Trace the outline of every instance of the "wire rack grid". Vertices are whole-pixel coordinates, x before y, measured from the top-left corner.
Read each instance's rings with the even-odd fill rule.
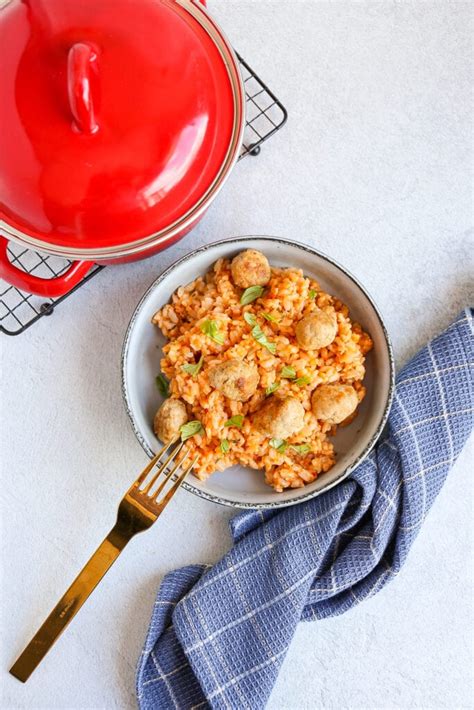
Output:
[[[287,112],[284,106],[241,56],[237,54],[246,94],[246,126],[240,159],[250,155],[257,156],[260,152],[262,144],[284,125],[287,119]],[[53,314],[56,307],[94,277],[105,267],[97,265],[72,289],[65,295],[55,299],[47,299],[24,292],[0,279],[0,332],[9,335],[19,335],[41,318]],[[11,242],[8,247],[9,260],[22,270],[42,278],[52,278],[61,274],[68,268],[71,262],[66,259],[33,251]]]

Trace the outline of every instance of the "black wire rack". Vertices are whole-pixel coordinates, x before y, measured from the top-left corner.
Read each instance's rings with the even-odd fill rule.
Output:
[[[246,126],[240,159],[250,155],[255,156],[259,154],[263,143],[284,125],[287,119],[287,111],[283,105],[241,56],[237,54],[246,93]],[[52,315],[59,304],[71,296],[77,289],[82,287],[105,267],[97,265],[72,289],[65,295],[55,299],[47,299],[24,292],[0,279],[0,332],[9,335],[19,335],[41,318]],[[33,251],[11,242],[8,247],[9,258],[18,268],[42,278],[51,278],[61,275],[71,264],[70,260]]]

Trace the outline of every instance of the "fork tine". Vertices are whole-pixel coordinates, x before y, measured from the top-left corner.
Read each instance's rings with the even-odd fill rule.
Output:
[[[188,466],[181,474],[174,483],[172,487],[168,490],[162,501],[156,501],[160,506],[164,508],[165,507],[181,485],[187,475],[195,465],[198,459],[197,455],[192,462]]]
[[[133,485],[138,487],[145,479],[148,474],[153,468],[159,460],[165,451],[169,448],[170,444],[165,444],[161,449],[150,461],[140,474],[136,480]]]
[[[159,495],[167,483],[178,468],[182,466],[185,461],[188,457],[190,452],[187,450],[181,461],[175,463],[171,470],[165,474],[165,478],[160,484],[156,491],[150,496],[156,501]],[[163,467],[161,470],[164,471]]]
[[[141,492],[146,495],[148,495],[152,487],[155,483],[161,473],[165,471],[167,466],[174,457],[180,452],[184,445],[184,442],[180,442],[179,445],[174,447],[169,455],[163,464],[161,464],[157,471],[150,481]]]

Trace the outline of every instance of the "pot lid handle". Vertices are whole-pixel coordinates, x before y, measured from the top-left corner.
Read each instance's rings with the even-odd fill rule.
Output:
[[[74,129],[82,133],[89,134],[97,133],[99,126],[95,118],[94,103],[94,81],[92,77],[97,74],[97,53],[94,47],[87,43],[78,42],[71,47],[68,54],[68,70],[67,74],[69,106],[74,119],[73,124]]]

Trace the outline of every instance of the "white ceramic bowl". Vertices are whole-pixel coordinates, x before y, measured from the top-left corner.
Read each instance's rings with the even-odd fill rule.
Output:
[[[158,329],[150,324],[151,316],[170,299],[172,293],[179,287],[206,273],[217,259],[223,257],[231,258],[244,249],[252,247],[263,252],[273,266],[302,268],[305,274],[317,280],[325,291],[340,298],[350,309],[351,318],[360,323],[373,339],[374,347],[367,357],[366,364],[367,373],[364,382],[368,392],[352,425],[340,429],[334,438],[337,460],[332,469],[307,486],[278,493],[264,483],[263,473],[237,466],[215,474],[204,483],[190,475],[183,485],[188,490],[211,501],[240,508],[265,508],[295,504],[317,495],[340,482],[368,455],[385,425],[392,398],[394,378],[394,366],[390,341],[381,317],[372,299],[354,277],[328,257],[304,245],[278,238],[266,237],[245,237],[226,240],[204,246],[177,261],[159,276],[142,298],[131,319],[124,341],[122,365],[122,383],[125,406],[138,440],[150,458],[160,445],[153,431],[153,417],[162,400],[155,384],[155,377],[160,372],[161,347],[167,342]]]

